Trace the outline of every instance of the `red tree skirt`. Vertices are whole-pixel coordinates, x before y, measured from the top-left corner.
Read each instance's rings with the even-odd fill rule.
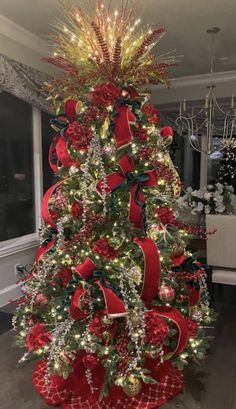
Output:
[[[45,375],[46,369],[46,361],[41,361],[37,364],[33,374],[33,384],[35,388],[48,405],[60,407],[64,409],[153,409],[161,406],[168,400],[179,394],[183,388],[183,377],[182,372],[173,367],[171,362],[166,362],[161,365],[157,366],[153,360],[147,360],[146,365],[151,371],[151,376],[157,380],[157,384],[142,384],[142,388],[140,392],[136,397],[130,398],[123,391],[121,387],[113,387],[108,397],[99,402],[99,392],[103,383],[104,373],[103,368],[99,366],[92,371],[93,379],[93,387],[98,389],[92,394],[85,376],[85,369],[82,363],[81,357],[77,358],[74,368],[74,371],[66,380],[59,376],[55,375],[50,377],[47,384]]]

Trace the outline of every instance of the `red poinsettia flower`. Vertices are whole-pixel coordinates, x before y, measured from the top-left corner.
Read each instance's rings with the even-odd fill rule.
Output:
[[[169,330],[168,326],[164,320],[160,317],[158,312],[153,310],[151,310],[145,313],[145,341],[153,345],[159,345],[163,344],[165,337],[166,337]]]
[[[174,213],[172,209],[167,207],[160,207],[155,209],[155,213],[159,220],[163,225],[172,224],[173,224],[175,218]]]
[[[134,136],[139,139],[140,142],[144,142],[147,141],[148,136],[147,129],[142,127],[138,127],[134,132]]]
[[[189,337],[193,337],[197,335],[196,334],[198,330],[198,324],[193,320],[189,317],[188,317],[184,320],[186,321],[187,329],[187,333]]]
[[[89,331],[95,335],[99,337],[102,336],[104,331],[105,327],[102,321],[103,316],[104,318],[104,313],[102,312],[97,312],[94,316],[90,321],[88,327]]]
[[[57,275],[57,279],[58,277],[61,281],[62,285],[66,287],[71,280],[72,279],[72,275],[71,268],[67,267],[65,267],[61,269]]]
[[[51,339],[51,333],[46,331],[46,327],[45,324],[41,323],[37,323],[31,330],[27,336],[26,337],[26,345],[29,351],[30,352],[31,352],[40,348],[41,348],[50,343]]]
[[[104,237],[105,238],[102,238],[93,243],[93,251],[98,254],[102,257],[108,259],[113,259],[117,257],[118,253],[116,249],[110,245],[108,239]]]
[[[81,202],[75,201],[77,202],[74,202],[71,208],[71,212],[72,214],[75,218],[79,218],[82,215],[83,211],[83,207]]]
[[[114,338],[117,327],[117,323],[115,321],[111,320],[107,320],[107,315],[104,309],[100,311],[96,312],[94,316],[91,319],[88,326],[89,331],[95,335],[96,336],[105,338],[104,339],[104,345],[108,345],[110,341]]]
[[[46,305],[48,303],[48,299],[46,295],[42,293],[39,293],[36,297],[35,302],[36,300],[36,303],[42,306],[42,305]]]
[[[98,366],[100,362],[98,355],[97,355],[93,353],[86,353],[82,359],[82,361],[85,367],[88,369],[92,370]]]
[[[87,151],[90,142],[92,138],[92,129],[83,124],[76,122],[74,122],[70,124],[69,125],[65,132],[65,137],[67,137],[71,144],[73,148],[83,151]]]
[[[108,115],[108,114],[107,110],[101,109],[98,106],[90,104],[87,109],[83,114],[83,122],[86,123],[93,123],[94,121],[98,120],[100,121],[105,119]]]
[[[147,117],[149,122],[156,125],[159,121],[159,113],[157,109],[156,109],[154,105],[150,104],[145,104],[142,109],[144,113],[145,113]]]
[[[189,302],[190,306],[194,306],[194,305],[198,304],[200,297],[200,293],[198,289],[188,284],[187,283],[186,287],[189,291]]]
[[[95,86],[88,96],[90,101],[94,104],[97,105],[105,106],[106,107],[113,104],[118,97],[119,99],[120,93],[121,95],[121,90],[113,84],[100,84]]]

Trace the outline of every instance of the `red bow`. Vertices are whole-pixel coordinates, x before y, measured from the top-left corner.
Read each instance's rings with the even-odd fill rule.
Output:
[[[98,285],[102,291],[106,306],[108,316],[113,317],[122,317],[127,315],[126,309],[124,304],[122,300],[116,294],[111,287],[109,281],[107,281],[102,272],[98,271],[96,266],[90,258],[86,257],[84,261],[75,268],[78,274],[86,281],[88,278],[93,277],[94,279],[94,283]],[[84,319],[87,314],[79,309],[79,305],[80,299],[86,295],[86,289],[78,288],[75,292],[72,298],[70,308],[70,313],[74,319]]]
[[[136,119],[135,116],[129,106],[125,105],[121,105],[116,107],[116,111],[117,115],[114,119],[113,121],[115,126],[114,127],[114,134],[115,138],[116,146],[118,149],[125,145],[129,144],[131,142],[132,138],[132,134],[131,130],[130,125],[136,123]]]
[[[145,197],[142,192],[142,188],[147,187],[153,187],[157,185],[157,175],[155,170],[151,170],[139,175],[132,173],[134,169],[134,164],[132,159],[128,155],[124,155],[118,162],[121,172],[115,172],[108,175],[106,177],[107,186],[106,191],[107,194],[115,191],[121,188],[129,187],[130,191],[130,199],[129,216],[130,222],[134,224],[135,227],[139,228],[143,227],[143,217],[145,210]],[[97,189],[100,194],[102,193],[102,181],[100,180],[97,184]]]

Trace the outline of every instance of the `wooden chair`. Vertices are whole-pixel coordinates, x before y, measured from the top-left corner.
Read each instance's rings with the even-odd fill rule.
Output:
[[[206,227],[208,232],[217,229],[216,233],[208,236],[207,245],[207,262],[212,268],[212,283],[226,284],[231,285],[236,285],[236,215],[208,215],[206,218]]]

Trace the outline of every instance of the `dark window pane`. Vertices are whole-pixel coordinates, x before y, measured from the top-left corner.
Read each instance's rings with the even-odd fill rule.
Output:
[[[175,133],[175,135],[173,143],[170,147],[170,151],[173,162],[176,167],[181,179],[184,188],[186,188],[191,185],[193,189],[199,189],[200,181],[200,168],[201,154],[193,149],[190,145],[187,135],[183,137]]]
[[[30,105],[5,92],[0,92],[0,122],[1,126],[0,137],[0,241],[7,240],[35,232],[34,197],[33,174],[32,120],[32,109]]]
[[[43,185],[44,193],[53,183],[54,176],[53,172],[50,167],[48,161],[48,154],[50,145],[55,132],[51,127],[50,124],[51,115],[48,114],[44,112],[42,112],[42,117],[41,115],[42,123],[42,136],[43,154],[42,152],[43,158]]]

